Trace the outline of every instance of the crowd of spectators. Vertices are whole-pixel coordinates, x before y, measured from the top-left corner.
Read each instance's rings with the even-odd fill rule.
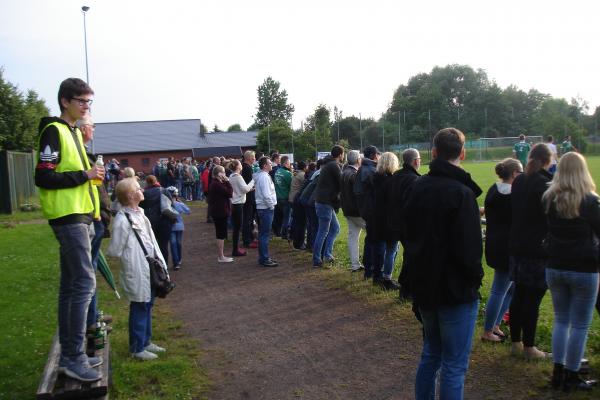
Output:
[[[274,237],[286,241],[294,250],[311,252],[313,269],[327,269],[337,262],[333,247],[340,233],[339,208],[347,222],[348,270],[384,290],[399,291],[399,299],[412,301],[414,314],[423,326],[423,348],[414,391],[417,399],[447,398],[461,399],[480,302],[480,289],[484,275],[482,217],[486,217],[485,257],[494,273],[481,339],[488,342],[503,342],[509,335],[501,331],[501,322],[509,310],[511,353],[529,359],[554,360],[552,387],[565,390],[589,390],[595,382],[584,380],[579,373],[595,304],[598,312],[600,203],[584,157],[570,149],[558,161],[550,141],[530,146],[523,140],[515,146],[515,159],[506,159],[495,166],[499,181],[490,187],[481,209],[476,200],[484,192],[461,166],[465,156],[465,135],[456,128],[443,128],[434,137],[429,171],[422,176],[420,151],[408,148],[399,157],[369,144],[361,153],[335,145],[327,156],[315,162],[294,161],[275,152],[257,158],[253,150],[245,151],[241,160],[215,156],[203,162],[190,159],[157,161],[150,175],[144,176],[114,159],[102,166],[84,145],[93,138],[94,127],[89,111],[93,91],[85,82],[71,77],[62,83],[58,94],[61,116],[41,119],[40,146],[35,175],[43,210],[60,245],[61,282],[59,300],[60,371],[85,383],[101,379],[102,358],[85,355],[83,337],[99,323],[110,323],[111,316],[99,317],[95,288],[95,272],[102,238],[111,238],[108,254],[121,259],[121,284],[130,303],[129,342],[131,355],[141,360],[152,360],[166,350],[151,341],[154,296],[146,252],[168,271],[170,249],[172,269],[182,268],[184,215],[191,212],[186,202],[207,200],[207,222],[214,224],[218,263],[231,263],[256,248],[258,265],[270,268],[280,266],[268,244]],[[551,354],[536,348],[535,341],[540,302],[549,288],[552,297],[554,317]],[[400,243],[402,247],[402,268],[397,282],[393,278]],[[230,229],[232,233],[231,253],[224,247]],[[366,232],[361,255],[360,231]]]

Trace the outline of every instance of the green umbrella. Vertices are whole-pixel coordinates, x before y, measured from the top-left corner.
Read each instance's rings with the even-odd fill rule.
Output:
[[[101,250],[100,249],[98,257],[98,269],[101,273],[110,287],[113,289],[115,294],[118,299],[120,299],[120,296],[116,288],[116,286],[112,272],[108,264],[106,259]]]

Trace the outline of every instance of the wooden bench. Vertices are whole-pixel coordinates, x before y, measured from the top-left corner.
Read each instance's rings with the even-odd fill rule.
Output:
[[[101,356],[104,362],[98,367],[102,373],[102,379],[96,382],[90,383],[84,383],[68,377],[61,373],[58,373],[58,367],[60,355],[60,345],[57,333],[54,337],[53,341],[40,383],[37,390],[37,400],[78,399],[87,399],[108,400],[108,390],[110,370],[110,346],[109,335],[107,335],[104,349],[96,350],[93,347],[93,341],[88,342],[88,356]]]

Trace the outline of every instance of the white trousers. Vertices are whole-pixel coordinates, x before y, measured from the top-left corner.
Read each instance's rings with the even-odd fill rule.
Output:
[[[360,234],[362,229],[365,229],[366,225],[365,221],[360,217],[346,217],[347,221],[348,229],[348,247],[351,264],[351,269],[358,269],[363,265],[360,261],[359,246],[359,240]]]

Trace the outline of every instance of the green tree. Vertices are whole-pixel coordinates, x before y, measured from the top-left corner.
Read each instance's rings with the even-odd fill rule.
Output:
[[[573,102],[570,104],[564,99],[559,99],[549,98],[542,103],[533,117],[533,130],[535,134],[546,136],[547,135],[553,135],[558,143],[562,138],[570,134],[573,142],[581,151],[585,150],[585,142],[583,138],[585,131],[579,124],[576,118],[581,110],[574,110],[573,107],[578,108]]]
[[[28,151],[35,149],[37,145],[39,118],[49,115],[49,110],[42,99],[40,99],[35,91],[29,90],[25,96],[13,85],[9,82],[4,80],[3,73],[3,69],[0,68],[0,149]]]
[[[286,121],[290,120],[294,111],[294,106],[288,103],[288,96],[286,90],[280,89],[280,83],[269,76],[265,80],[257,89],[258,97],[258,103],[257,112],[254,118],[255,122],[252,128],[263,128],[277,120]]]
[[[288,125],[287,121],[279,120],[271,121],[271,124],[261,129],[257,136],[257,151],[268,155],[272,150],[276,149],[281,153],[292,153],[292,139],[293,131]]]
[[[219,133],[223,131],[216,125],[218,124],[215,124],[213,130],[214,133]]]
[[[227,132],[235,132],[242,131],[241,125],[236,123],[228,127]]]

